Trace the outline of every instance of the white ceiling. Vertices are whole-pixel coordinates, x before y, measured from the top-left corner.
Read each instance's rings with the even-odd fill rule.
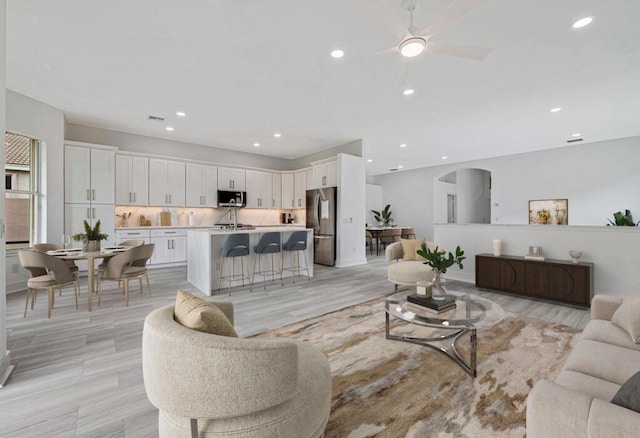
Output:
[[[448,163],[563,146],[578,131],[585,143],[640,134],[640,0],[490,0],[432,37],[432,41],[466,44],[494,48],[482,62],[428,52],[407,61],[405,86],[417,90],[407,98],[396,84],[403,58],[397,51],[372,55],[401,41],[393,22],[399,20],[408,27],[408,13],[401,8],[400,0],[73,0],[8,0],[7,39],[7,88],[62,109],[71,123],[282,157],[294,158],[360,138],[364,139],[369,174],[379,174],[399,165],[406,169],[442,164],[441,156],[447,155]],[[419,0],[414,22],[418,28],[426,27],[457,1],[451,0]],[[595,16],[591,25],[579,30],[570,28],[574,20],[588,15]],[[374,11],[380,2],[387,6],[389,19],[384,21]],[[328,56],[335,47],[346,51],[339,61]],[[147,121],[149,115],[164,116],[167,123]],[[174,115],[180,109],[189,115],[183,120]],[[562,107],[562,112],[550,113],[552,107]],[[174,133],[165,130],[166,124],[175,127]]]

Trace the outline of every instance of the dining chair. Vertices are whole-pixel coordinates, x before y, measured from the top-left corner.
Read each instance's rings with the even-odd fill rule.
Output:
[[[408,227],[404,228],[401,228],[401,238],[406,239],[414,239],[416,238],[415,229],[412,227]]]
[[[56,250],[64,249],[59,245],[51,243],[37,243],[32,246],[34,251],[45,253]],[[77,277],[79,274],[79,269],[73,260],[63,260],[69,267],[73,275]]]
[[[151,297],[151,289],[146,264],[153,254],[155,244],[145,244],[147,245],[138,246],[111,257],[102,275],[98,279],[98,305],[101,304],[103,282],[107,280],[113,281],[124,282],[124,293],[127,307],[129,303],[129,281],[132,279],[138,279],[140,283],[140,292],[143,293],[142,277],[146,278],[149,297]]]
[[[134,247],[141,246],[145,244],[145,239],[128,239],[117,244],[117,246],[125,246]],[[105,269],[108,264],[111,257],[104,259],[98,266],[98,278],[103,274]],[[118,282],[118,287],[121,287],[121,282]]]
[[[38,290],[48,290],[48,318],[51,318],[51,313],[54,306],[54,290],[72,284],[74,285],[75,299],[76,310],[78,307],[78,302],[79,290],[77,278],[72,272],[64,260],[55,257],[41,252],[24,250],[18,252],[19,260],[22,266],[30,272],[31,276],[27,282],[27,293],[25,305],[24,318],[26,316],[29,300],[31,297],[31,309],[33,309]]]
[[[380,241],[383,245],[385,247],[390,244],[395,242],[399,242],[401,237],[402,231],[400,228],[391,228],[393,229],[388,229],[381,232],[379,237]]]
[[[373,236],[371,232],[367,230],[365,230],[366,245],[369,249],[370,253],[373,254]]]

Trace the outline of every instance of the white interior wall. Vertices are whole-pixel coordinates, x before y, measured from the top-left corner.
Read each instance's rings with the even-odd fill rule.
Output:
[[[365,220],[367,224],[376,224],[374,215],[371,212],[371,210],[379,211],[383,209],[382,198],[382,187],[377,185],[371,184],[366,184],[366,199]]]
[[[490,205],[490,193],[488,194],[488,185],[489,173],[481,169],[474,169],[466,168],[457,170],[456,184],[457,188],[457,223],[490,223],[491,216]]]
[[[338,157],[337,227],[336,256],[336,267],[344,267],[367,263],[365,243],[365,217],[363,213],[365,209],[366,189],[365,164],[363,158],[341,153]]]

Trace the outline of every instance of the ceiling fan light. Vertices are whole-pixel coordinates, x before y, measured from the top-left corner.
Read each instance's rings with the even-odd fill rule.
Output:
[[[414,57],[420,54],[424,51],[426,45],[426,41],[422,38],[418,37],[412,37],[405,40],[401,43],[399,47],[401,54],[405,57]]]

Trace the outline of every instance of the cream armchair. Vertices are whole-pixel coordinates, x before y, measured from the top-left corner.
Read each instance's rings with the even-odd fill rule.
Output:
[[[174,320],[174,306],[167,306],[154,311],[146,317],[143,332],[143,372],[145,388],[149,399],[159,410],[159,437],[173,437],[294,438],[321,438],[328,420],[331,400],[331,375],[328,362],[322,352],[307,343],[286,339],[247,339],[219,336],[188,329]],[[231,303],[215,303],[229,319],[233,324],[233,308]],[[198,435],[191,435],[191,425],[197,422]]]
[[[388,280],[395,284],[395,290],[398,291],[398,285],[415,286],[417,281],[433,281],[433,271],[429,266],[424,264],[424,259],[418,256],[414,257],[410,256],[414,260],[406,260],[405,254],[403,249],[402,242],[395,242],[386,247],[385,253],[385,257],[388,264],[387,268]],[[432,250],[435,250],[436,244],[427,241],[427,247]]]

